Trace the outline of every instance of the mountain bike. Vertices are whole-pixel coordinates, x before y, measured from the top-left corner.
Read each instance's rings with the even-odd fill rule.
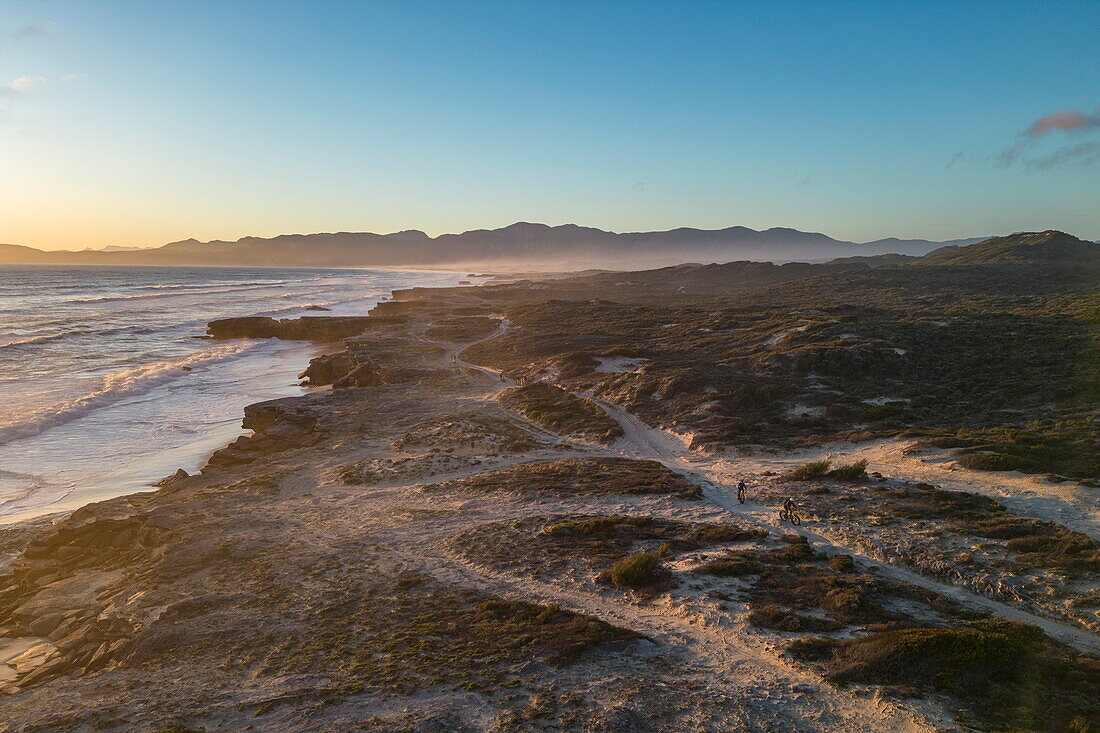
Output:
[[[742,487],[739,487],[737,493],[737,498],[740,504],[744,504],[746,500],[746,489]]]
[[[795,510],[780,509],[778,516],[780,521],[790,521],[795,526],[800,526],[802,522],[800,514]]]

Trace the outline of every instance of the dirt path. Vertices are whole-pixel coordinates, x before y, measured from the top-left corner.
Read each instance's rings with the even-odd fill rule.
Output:
[[[702,486],[705,497],[728,512],[779,534],[795,532],[804,536],[819,550],[831,554],[848,554],[882,576],[927,588],[970,608],[983,610],[1003,618],[1033,624],[1043,629],[1050,637],[1084,651],[1100,654],[1100,635],[1042,617],[955,586],[941,583],[899,566],[872,558],[840,543],[824,531],[792,526],[778,521],[774,509],[748,503],[741,505],[736,499],[736,488],[721,482],[716,477],[722,467],[719,459],[690,455],[681,442],[665,431],[646,426],[640,419],[616,405],[600,400],[599,404],[621,425],[627,438],[637,450],[639,457],[655,459],[693,479]],[[759,472],[767,468],[752,464],[747,460],[741,463],[747,472]]]
[[[728,469],[723,459],[691,454],[682,441],[666,431],[649,427],[641,419],[619,406],[598,398],[593,398],[622,428],[625,436],[616,448],[620,454],[638,458],[656,460],[686,476],[701,486],[705,497],[713,504],[740,518],[778,534],[798,533],[806,537],[818,550],[831,554],[850,554],[866,568],[885,577],[923,587],[947,597],[968,608],[979,609],[1006,619],[1029,623],[1041,628],[1051,637],[1083,651],[1100,654],[1100,635],[1042,617],[955,586],[942,583],[896,565],[867,556],[857,550],[842,544],[825,532],[795,527],[778,521],[774,509],[749,502],[743,505],[736,500],[736,489],[719,480],[719,475]],[[458,365],[499,378],[500,371],[456,359]],[[739,463],[746,472],[763,472],[773,462],[766,459],[756,466],[747,459]],[[511,330],[502,320],[501,327],[494,334],[457,348],[452,354]]]
[[[422,544],[403,553],[406,564],[400,569],[424,572],[441,581],[493,594],[544,604],[553,603],[572,611],[596,616],[605,621],[639,632],[662,648],[684,659],[686,672],[706,685],[721,690],[721,697],[744,701],[730,714],[751,716],[749,722],[766,725],[761,730],[874,731],[909,733],[936,730],[942,722],[932,723],[917,712],[882,698],[870,698],[824,683],[818,675],[789,663],[735,625],[709,622],[697,614],[679,612],[662,605],[647,605],[564,586],[506,572],[495,571],[447,554],[426,554]]]

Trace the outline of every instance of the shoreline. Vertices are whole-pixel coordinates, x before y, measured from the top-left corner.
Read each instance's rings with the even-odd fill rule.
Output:
[[[312,357],[340,347],[339,343],[325,344],[256,341],[250,345],[222,340],[217,348],[241,353],[192,368],[189,361],[200,358],[209,342],[188,341],[183,346],[200,350],[180,356],[160,356],[153,350],[152,361],[124,363],[101,379],[121,378],[104,388],[95,378],[86,378],[87,388],[63,393],[52,402],[28,402],[26,410],[12,412],[11,440],[0,448],[0,463],[8,473],[0,473],[0,526],[59,511],[71,511],[86,504],[114,496],[152,490],[152,484],[179,468],[195,473],[211,454],[246,431],[240,427],[240,415],[247,404],[304,393],[296,377]],[[354,268],[296,268],[333,271],[337,283],[359,284],[352,288],[329,287],[340,304],[325,309],[334,316],[359,313],[392,296],[393,289],[419,283],[453,284],[461,273],[445,271],[361,271]],[[213,302],[189,298],[186,307],[209,320]],[[305,306],[317,286],[304,282],[301,311],[308,314],[313,308]],[[237,276],[224,272],[211,286]],[[165,350],[162,338],[150,347]],[[257,311],[266,312],[269,306],[258,304]],[[164,319],[155,313],[143,319]],[[220,407],[227,398],[231,409]],[[67,283],[68,278],[46,280]],[[133,372],[134,387],[127,382]],[[146,380],[146,370],[155,377]],[[235,310],[230,300],[227,311]]]

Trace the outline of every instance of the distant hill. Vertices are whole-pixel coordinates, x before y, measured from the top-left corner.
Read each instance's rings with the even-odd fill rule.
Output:
[[[968,246],[946,246],[914,261],[912,265],[966,265],[1021,264],[1062,265],[1073,267],[1086,267],[1090,269],[1100,267],[1100,244],[1079,239],[1061,231],[1049,230],[1044,232],[1020,233],[1007,236],[990,238]]]
[[[190,239],[146,249],[110,248],[78,251],[43,251],[15,245],[0,245],[0,263],[204,266],[440,267],[453,266],[495,267],[513,265],[562,269],[597,267],[621,270],[686,262],[727,262],[732,260],[789,261],[824,261],[840,257],[872,257],[885,254],[920,256],[940,247],[967,244],[974,240],[941,242],[889,239],[863,244],[834,239],[823,234],[780,227],[759,231],[743,227],[709,230],[682,228],[667,231],[618,233],[570,224],[559,226],[521,222],[498,229],[484,229],[431,237],[417,229],[389,234],[357,233],[291,234],[269,238],[247,237],[234,241],[201,241]]]

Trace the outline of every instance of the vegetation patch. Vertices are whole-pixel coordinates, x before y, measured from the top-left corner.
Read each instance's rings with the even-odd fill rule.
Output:
[[[787,480],[804,481],[818,479],[829,479],[841,481],[857,481],[865,478],[868,461],[864,459],[853,463],[840,465],[835,468],[831,468],[831,462],[827,460],[814,461],[797,467],[786,475]]]
[[[646,516],[612,515],[558,515],[483,524],[454,536],[448,543],[453,550],[474,561],[509,570],[523,570],[535,575],[547,572],[561,572],[582,562],[584,571],[603,571],[634,552],[664,545],[666,557],[711,546],[756,540],[767,534],[763,530]]]
[[[669,550],[666,544],[654,549],[643,551],[632,554],[621,560],[611,567],[599,574],[598,580],[618,587],[639,588],[651,586],[667,578],[667,574],[663,570],[661,566],[661,560]]]
[[[904,410],[903,405],[895,402],[868,407],[859,414],[859,419],[869,421],[879,421],[891,418],[901,414]]]
[[[474,341],[488,336],[496,331],[498,327],[498,321],[492,318],[481,316],[462,316],[443,319],[432,324],[425,332],[425,336],[431,340],[454,343],[460,343]]]
[[[824,632],[835,631],[843,628],[844,624],[831,620],[785,610],[774,604],[752,609],[748,616],[748,620],[751,625],[758,627],[787,632]]]
[[[427,490],[469,490],[479,492],[512,492],[543,491],[563,495],[588,496],[619,494],[650,495],[672,495],[680,498],[696,500],[701,498],[700,488],[656,461],[608,457],[574,458],[525,464],[430,486]]]
[[[554,432],[609,444],[624,434],[621,427],[592,400],[577,397],[557,386],[541,382],[506,390],[500,397],[501,404],[520,413],[529,419]]]
[[[960,430],[950,434],[936,436],[922,441],[919,445],[934,448],[956,448],[957,463],[967,468],[986,471],[1017,471],[1030,474],[1043,473],[1055,474],[1100,487],[1100,425],[1091,413],[1079,417],[1056,421],[1034,422],[1024,426],[1011,426],[987,429]]]
[[[1018,554],[1016,561],[1025,564],[1100,572],[1100,545],[1087,536],[1051,522],[1008,514],[1000,503],[982,495],[929,488],[887,490],[886,495],[897,503],[889,509],[894,516],[905,519],[926,519],[947,520],[948,528],[957,533],[1006,541],[1005,548]]]
[[[873,624],[903,621],[908,617],[885,608],[888,601],[900,596],[912,596],[911,590],[900,585],[855,572],[854,564],[836,558],[828,559],[812,550],[803,537],[792,535],[784,538],[785,546],[764,550],[734,550],[724,557],[711,560],[694,569],[696,573],[720,577],[751,577],[747,594],[753,611],[748,619],[751,624],[765,628],[786,631],[831,631],[853,624]],[[914,599],[928,603],[930,599],[919,597]]]
[[[330,682],[333,697],[370,692],[377,694],[412,695],[418,690],[441,685],[446,689],[498,690],[519,684],[515,665],[533,660],[556,665],[569,665],[604,643],[642,638],[635,632],[610,625],[595,617],[545,605],[498,597],[442,583],[421,574],[405,574],[394,577],[379,576],[368,582],[337,582],[322,596],[304,597],[294,589],[280,588],[274,576],[265,600],[278,606],[278,616],[261,627],[240,630],[234,660],[252,666],[258,676],[293,674],[319,675]],[[224,634],[211,633],[209,643],[226,644]],[[193,651],[202,654],[201,641]]]
[[[960,718],[964,723],[1003,730],[1062,731],[1088,731],[1100,724],[1100,659],[1083,655],[1075,655],[1049,641],[1039,628],[1000,620],[981,620],[962,628],[909,628],[883,631],[848,640],[810,639],[791,644],[789,651],[799,659],[824,662],[829,678],[838,683],[867,683],[889,685],[904,691],[944,693],[966,711]]]

